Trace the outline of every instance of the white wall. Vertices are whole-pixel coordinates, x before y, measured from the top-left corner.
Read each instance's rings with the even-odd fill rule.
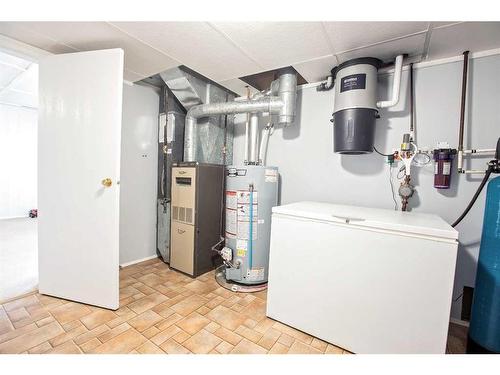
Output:
[[[304,200],[312,200],[392,209],[394,205],[389,184],[389,168],[382,157],[375,153],[369,155],[355,156],[333,154],[333,129],[330,122],[333,105],[333,91],[318,92],[312,87],[299,90],[297,119],[294,125],[286,129],[277,129],[270,139],[267,164],[279,166],[281,181],[281,204]],[[438,141],[448,141],[453,147],[457,147],[462,69],[462,62],[417,68],[414,73],[415,85],[416,135],[418,146],[433,148]],[[483,148],[494,148],[500,133],[500,55],[474,59],[470,61],[469,95],[466,140],[466,147]],[[413,211],[436,213],[451,223],[458,217],[470,200],[482,178],[453,174],[452,187],[448,190],[437,190],[433,188],[433,163],[412,173],[412,181],[416,186],[417,194],[410,200],[410,206]],[[460,296],[464,285],[474,286],[475,275],[482,224],[485,192],[483,192],[473,209],[457,228],[460,233],[460,244],[455,282],[454,299]],[[381,111],[381,118],[377,121],[375,146],[383,152],[388,153],[400,144],[403,132],[407,132],[409,124],[408,85],[408,70],[402,79],[402,99],[396,108]],[[244,126],[237,126],[234,148],[234,163],[243,163]],[[379,75],[380,98],[388,98],[392,75]],[[467,167],[484,168],[487,158],[465,163]],[[452,305],[452,317],[460,318],[461,298]],[[396,191],[399,184],[394,177],[394,184]],[[393,167],[393,175],[398,171]]]
[[[121,167],[120,190],[120,265],[156,256],[156,208],[158,131],[159,95],[153,88],[137,85],[124,85],[123,101]]]
[[[5,105],[0,104],[0,218],[21,217],[27,217],[29,210],[37,207],[37,111],[29,108]]]

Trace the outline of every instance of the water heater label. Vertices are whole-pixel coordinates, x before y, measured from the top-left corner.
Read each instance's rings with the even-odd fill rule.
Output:
[[[226,209],[226,235],[231,238],[235,237],[237,233],[237,211],[235,210],[230,209]]]
[[[250,200],[250,196],[251,192],[243,190],[237,192],[237,204],[249,204]],[[258,192],[253,190],[253,194],[252,198],[253,204],[257,204],[258,202]]]
[[[256,268],[248,270],[247,273],[246,279],[249,281],[259,281],[264,280],[264,268],[262,267],[260,268]]]
[[[248,241],[246,240],[238,239],[237,242],[236,248],[238,257],[245,257],[247,252],[248,246]]]
[[[365,89],[366,87],[366,74],[354,74],[352,75],[346,76],[341,79],[340,92],[342,92],[359,89]]]
[[[236,210],[237,208],[237,192],[235,191],[228,191],[230,190],[226,191],[226,208]]]

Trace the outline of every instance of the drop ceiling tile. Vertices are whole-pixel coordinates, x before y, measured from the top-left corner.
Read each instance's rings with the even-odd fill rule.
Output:
[[[125,55],[125,68],[132,71],[145,76],[152,75],[169,68],[179,65],[179,63],[164,54],[126,34],[106,22],[27,22],[22,25],[32,32],[44,36],[64,45],[71,47],[78,51],[85,51],[112,48],[123,48]]]
[[[218,22],[213,25],[221,31],[255,60],[266,70],[288,66],[298,62],[314,59],[331,53],[328,40],[320,22]]]
[[[377,43],[421,32],[427,31],[430,22],[324,22],[324,27],[334,49],[333,53],[337,53],[371,45]]]
[[[232,79],[219,82],[218,83],[228,89],[234,92],[240,96],[245,97],[247,96],[247,86],[250,90],[250,95],[254,95],[253,94],[258,92],[258,90],[239,79],[235,78],[236,79]]]
[[[411,57],[420,56],[423,52],[425,40],[425,33],[415,35],[386,42],[342,53],[337,55],[339,63],[355,58],[364,57],[373,57],[381,59],[385,62],[390,61],[397,55],[402,54],[407,54]]]
[[[297,64],[292,65],[309,83],[322,81],[329,75],[332,68],[338,64],[336,56],[332,55],[328,55],[320,58],[304,62]]]
[[[30,22],[0,22],[0,34],[22,42],[56,54],[63,53],[75,52],[76,49],[61,44],[47,36],[39,34],[39,33],[29,29]]]
[[[145,78],[149,77],[149,75],[139,74],[135,72],[125,69],[124,70],[124,79],[130,82],[134,82],[139,81]]]
[[[155,48],[162,51],[183,64],[215,81],[225,80],[251,74],[262,70],[260,66],[253,61],[230,41],[208,24],[203,22],[114,22],[115,26]]]
[[[17,91],[12,90],[8,90],[0,95],[0,103],[6,103],[16,105],[31,107],[36,108],[38,104],[38,98],[37,94],[33,95],[33,94]]]
[[[453,56],[460,55],[463,51],[468,50],[472,52],[500,48],[500,22],[465,22],[455,25],[434,29],[431,34],[428,57],[430,59],[436,59]]]

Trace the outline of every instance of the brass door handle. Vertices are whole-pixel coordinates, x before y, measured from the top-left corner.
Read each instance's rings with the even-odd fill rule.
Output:
[[[110,178],[106,178],[101,181],[101,182],[104,187],[111,187],[112,185],[112,180]]]

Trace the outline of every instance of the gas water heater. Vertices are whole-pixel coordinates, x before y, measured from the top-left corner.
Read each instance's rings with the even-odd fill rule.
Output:
[[[372,57],[364,57],[346,61],[332,69],[332,83],[335,83],[334,111],[332,121],[334,125],[334,152],[344,154],[364,154],[373,152],[375,132],[375,121],[379,117],[378,112],[379,108],[392,107],[398,103],[403,59],[403,54],[396,57],[392,94],[392,99],[387,101],[377,101],[377,76],[378,70],[382,65],[382,61]],[[330,89],[331,87],[321,86],[321,89]]]
[[[226,183],[226,227],[225,231],[226,247],[232,249],[232,263],[235,267],[226,268],[226,279],[235,281],[244,284],[260,284],[267,282],[269,258],[269,254],[272,206],[278,206],[278,168],[259,165],[249,165],[245,166],[232,166],[227,168]]]

